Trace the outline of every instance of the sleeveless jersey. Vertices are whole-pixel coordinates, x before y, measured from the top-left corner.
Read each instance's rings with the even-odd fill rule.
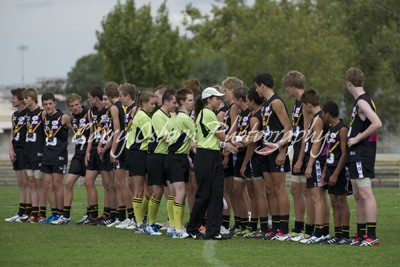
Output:
[[[313,144],[315,142],[322,141],[321,146],[317,156],[316,159],[320,161],[325,161],[327,153],[326,142],[326,138],[327,128],[325,124],[324,123],[322,133],[320,136],[316,136],[314,130],[310,127],[314,127],[315,121],[318,117],[322,120],[322,112],[321,110],[315,114],[312,120],[309,124],[307,129],[305,142],[305,162],[307,162],[308,161],[310,157]]]
[[[243,135],[247,135],[250,130],[250,120],[252,116],[252,112],[248,109],[247,109],[239,113],[237,123],[238,131],[238,135],[243,136]],[[242,147],[244,148],[239,148],[239,149],[238,153],[243,154],[247,153],[246,152],[247,147]]]
[[[225,130],[225,134],[228,134],[231,129],[232,123],[230,115],[231,107],[232,109],[233,104],[231,104],[227,109],[226,107],[226,111],[224,117],[224,122],[227,127]]]
[[[68,129],[62,125],[62,117],[63,113],[58,109],[57,112],[52,115],[46,114],[44,122],[45,144],[42,164],[47,165],[66,164],[68,154],[67,150],[68,142]]]
[[[365,164],[373,168],[375,163],[377,134],[375,132],[358,143],[354,145],[348,149],[348,162],[362,161]],[[359,100],[364,100],[370,105],[372,109],[376,112],[376,107],[374,103],[367,92],[357,98],[353,107],[352,114],[349,126],[348,139],[356,136],[360,133],[364,131],[369,127],[371,123],[367,117],[363,122],[358,113],[358,108],[357,104]]]
[[[273,96],[264,103],[263,104],[263,110],[262,114],[263,122],[263,140],[266,142],[270,142],[275,143],[282,139],[283,137],[284,128],[279,119],[275,111],[273,110],[272,103],[276,99],[283,102],[281,98],[276,94],[273,95]],[[285,105],[286,113],[287,111],[286,107]]]
[[[340,140],[340,130],[344,127],[348,128],[347,127],[341,119],[340,122],[336,125],[330,128],[328,132],[327,147],[327,157],[326,162],[327,166],[337,166],[342,155]]]
[[[106,114],[106,109],[104,108],[100,110],[98,110],[98,108],[94,106],[90,109],[89,113],[91,120],[92,125],[91,126],[93,130],[93,135],[90,137],[92,141],[92,145],[91,149],[97,149],[97,147],[99,143],[102,136],[103,130],[101,126],[101,119],[106,117],[105,112]]]
[[[296,100],[294,106],[293,104],[291,123],[293,136],[292,137],[292,144],[294,149],[294,153],[298,156],[299,153],[301,148],[301,141],[304,135],[304,118],[302,110],[302,102],[298,100]]]
[[[25,145],[27,128],[27,117],[28,109],[26,108],[20,112],[19,111],[15,111],[12,115],[13,138],[12,142],[14,149],[23,149]]]
[[[80,114],[72,114],[71,119],[72,128],[74,135],[72,138],[72,142],[75,143],[75,154],[80,155],[84,155],[86,152],[87,145],[88,143],[88,139],[90,135],[90,131],[88,114],[88,110],[84,107],[82,111]]]
[[[42,160],[45,141],[44,126],[42,118],[42,110],[38,107],[32,111],[28,111],[27,116],[27,128],[25,148],[25,155],[28,161],[33,162],[41,162]]]

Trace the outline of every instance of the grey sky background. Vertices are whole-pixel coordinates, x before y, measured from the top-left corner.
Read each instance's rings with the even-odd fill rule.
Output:
[[[101,29],[101,21],[112,9],[118,0],[0,0],[0,86],[21,85],[21,51],[17,48],[22,44],[28,47],[23,53],[24,61],[24,78],[25,84],[35,83],[38,77],[65,77],[79,58],[95,51],[94,46],[96,42],[95,31]],[[190,1],[204,12],[209,12],[213,4],[219,4],[212,0],[167,0],[170,17],[170,21],[173,26],[180,26],[183,17],[181,12]],[[135,0],[137,8],[145,4],[151,3],[153,16],[163,0]],[[183,29],[179,28],[181,33]]]

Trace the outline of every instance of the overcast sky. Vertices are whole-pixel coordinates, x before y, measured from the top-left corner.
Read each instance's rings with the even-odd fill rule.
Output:
[[[22,45],[28,47],[23,50],[24,66],[24,78],[25,84],[34,83],[40,77],[65,77],[80,57],[93,53],[96,40],[95,31],[101,29],[101,21],[112,9],[118,0],[0,0],[0,86],[9,85],[21,85],[21,50],[17,49]],[[195,6],[206,12],[210,11],[213,0],[167,0],[171,24],[178,27],[182,19],[182,11],[187,3],[193,2]],[[135,0],[137,8],[145,4],[151,3],[153,15],[163,0]]]

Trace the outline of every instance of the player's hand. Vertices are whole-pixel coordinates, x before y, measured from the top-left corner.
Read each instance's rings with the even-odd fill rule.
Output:
[[[352,138],[349,138],[347,143],[349,148],[350,147],[351,147],[355,145],[360,142],[360,137],[359,139],[360,134],[360,132],[358,135]]]
[[[16,160],[16,155],[13,148],[9,151],[9,155],[11,162],[15,162]]]
[[[301,171],[301,167],[302,169],[303,162],[298,160],[293,167],[293,172],[296,173],[300,173]]]
[[[245,174],[247,167],[246,165],[242,165],[240,171],[240,173],[242,177],[246,177]]]
[[[114,164],[118,163],[118,161],[114,156],[110,156],[110,161],[113,165]]]
[[[230,143],[226,143],[225,149],[224,150],[228,151],[226,152],[230,152],[234,154],[235,154],[239,151],[238,150],[234,145]]]
[[[329,179],[329,185],[331,186],[335,186],[337,182],[338,178],[338,176],[334,174],[332,174]]]
[[[278,166],[280,166],[284,164],[285,162],[286,157],[286,153],[283,151],[281,151],[276,158],[275,164]]]
[[[228,168],[229,156],[229,152],[228,155],[224,156],[224,158],[222,162],[222,164],[225,170],[226,169]]]
[[[90,159],[90,153],[86,153],[85,158],[85,164],[86,168],[88,165],[88,163]]]
[[[325,172],[322,172],[320,179],[321,184],[324,185],[326,184],[326,178],[325,180],[326,174]]]
[[[309,166],[306,168],[305,175],[307,179],[311,179],[312,177],[312,166]]]

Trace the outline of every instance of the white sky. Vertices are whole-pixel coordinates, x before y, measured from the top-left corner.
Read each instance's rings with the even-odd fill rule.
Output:
[[[95,52],[94,47],[96,41],[95,30],[101,30],[101,21],[112,9],[117,0],[0,0],[0,86],[21,84],[21,52],[18,48],[22,44],[28,47],[23,53],[24,61],[24,78],[25,84],[34,83],[40,77],[65,77],[80,57]],[[182,11],[186,5],[191,2],[203,11],[208,12],[215,1],[211,0],[168,0],[167,5],[169,10],[170,20],[173,26],[179,26],[182,19]],[[153,15],[163,0],[135,0],[136,8],[151,2]]]

